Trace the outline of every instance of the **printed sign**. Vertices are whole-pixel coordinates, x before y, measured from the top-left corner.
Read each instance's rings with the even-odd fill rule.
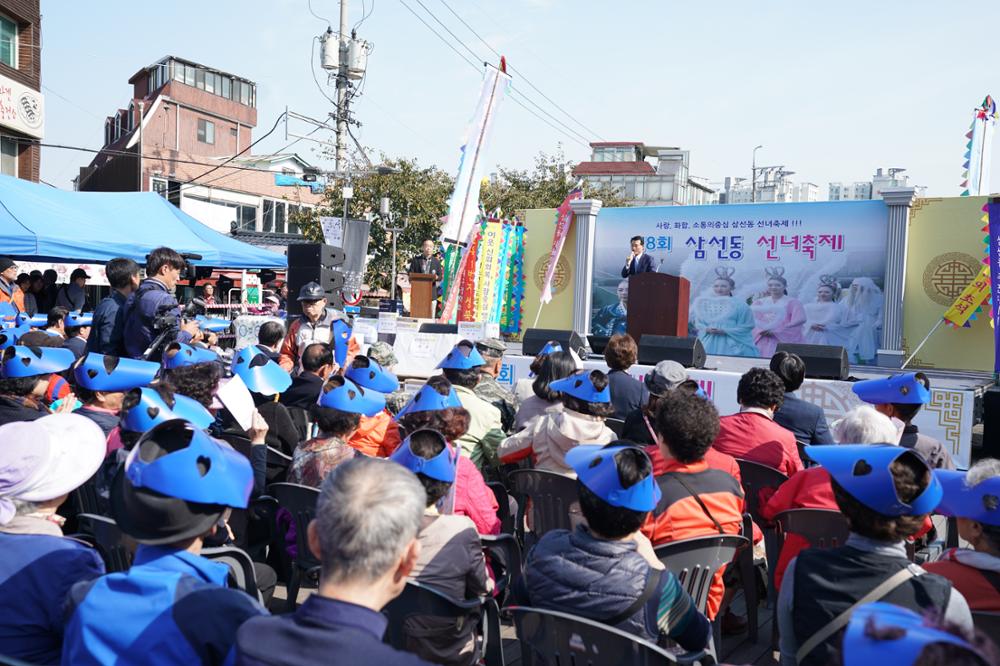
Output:
[[[41,93],[25,86],[5,76],[0,76],[0,126],[19,131],[29,136],[41,139],[44,135],[44,98]]]

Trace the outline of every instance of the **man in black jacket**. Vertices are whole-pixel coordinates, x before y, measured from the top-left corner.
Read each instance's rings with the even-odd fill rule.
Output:
[[[335,371],[335,366],[332,349],[324,343],[313,343],[305,348],[302,358],[302,372],[293,378],[291,386],[287,390],[280,394],[279,402],[290,408],[296,408],[307,410],[316,403],[320,392],[327,377]]]
[[[626,278],[635,274],[647,272],[655,272],[653,257],[645,252],[644,241],[643,236],[635,236],[630,239],[631,252],[627,257],[624,265],[621,271],[621,277]]]
[[[435,274],[437,283],[441,280],[443,273],[443,269],[440,259],[434,255],[435,246],[433,241],[428,239],[423,241],[421,254],[412,258],[409,264],[408,273],[414,273]]]
[[[817,405],[808,402],[794,395],[801,386],[805,377],[805,365],[801,357],[792,353],[781,351],[774,354],[770,362],[770,369],[782,379],[785,387],[784,401],[774,415],[774,421],[793,433],[797,441],[809,445],[832,444],[833,440],[828,428],[823,410]]]

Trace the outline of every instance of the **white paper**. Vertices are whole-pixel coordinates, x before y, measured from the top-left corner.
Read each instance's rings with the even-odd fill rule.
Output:
[[[390,312],[380,312],[378,318],[378,323],[377,327],[378,333],[396,333],[397,327],[398,313]]]
[[[398,319],[396,325],[396,334],[407,332],[412,333],[418,333],[421,325],[420,321],[412,319]]]
[[[243,430],[249,430],[252,424],[252,419],[255,408],[253,397],[243,381],[238,375],[235,375],[217,390],[218,398],[230,412]]]
[[[484,336],[484,328],[482,323],[476,322],[457,322],[457,330],[458,336],[462,339],[466,339],[475,342],[482,339]]]

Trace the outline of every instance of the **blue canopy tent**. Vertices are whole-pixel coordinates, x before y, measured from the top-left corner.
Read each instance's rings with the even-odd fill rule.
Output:
[[[7,176],[0,176],[0,255],[47,261],[70,262],[106,262],[116,257],[130,258],[141,264],[148,253],[156,247],[167,246],[183,253],[194,253],[203,257],[191,263],[218,268],[286,268],[286,256],[247,244],[213,230],[188,215],[155,193],[98,193],[65,191]]]

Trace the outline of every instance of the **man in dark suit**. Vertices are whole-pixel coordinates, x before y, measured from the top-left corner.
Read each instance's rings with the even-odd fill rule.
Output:
[[[781,378],[785,386],[784,402],[774,415],[774,421],[794,434],[796,441],[809,445],[826,444],[834,443],[826,422],[824,413],[821,407],[803,400],[794,395],[794,391],[799,389],[805,377],[805,365],[802,359],[796,354],[781,351],[772,355],[769,368]]]
[[[437,282],[441,281],[443,274],[443,268],[440,259],[434,255],[435,246],[434,241],[428,239],[422,242],[422,253],[412,258],[409,264],[408,271],[410,273],[434,274]]]
[[[630,239],[631,247],[631,251],[627,258],[621,272],[621,277],[625,278],[635,274],[647,272],[655,272],[655,268],[652,256],[645,252],[644,244],[644,240],[642,236],[635,236]]]
[[[331,347],[324,343],[312,343],[305,348],[302,358],[302,372],[292,379],[292,383],[286,391],[280,394],[279,402],[290,408],[298,408],[308,411],[310,407],[316,403],[321,390],[327,377],[334,372],[336,367]]]

